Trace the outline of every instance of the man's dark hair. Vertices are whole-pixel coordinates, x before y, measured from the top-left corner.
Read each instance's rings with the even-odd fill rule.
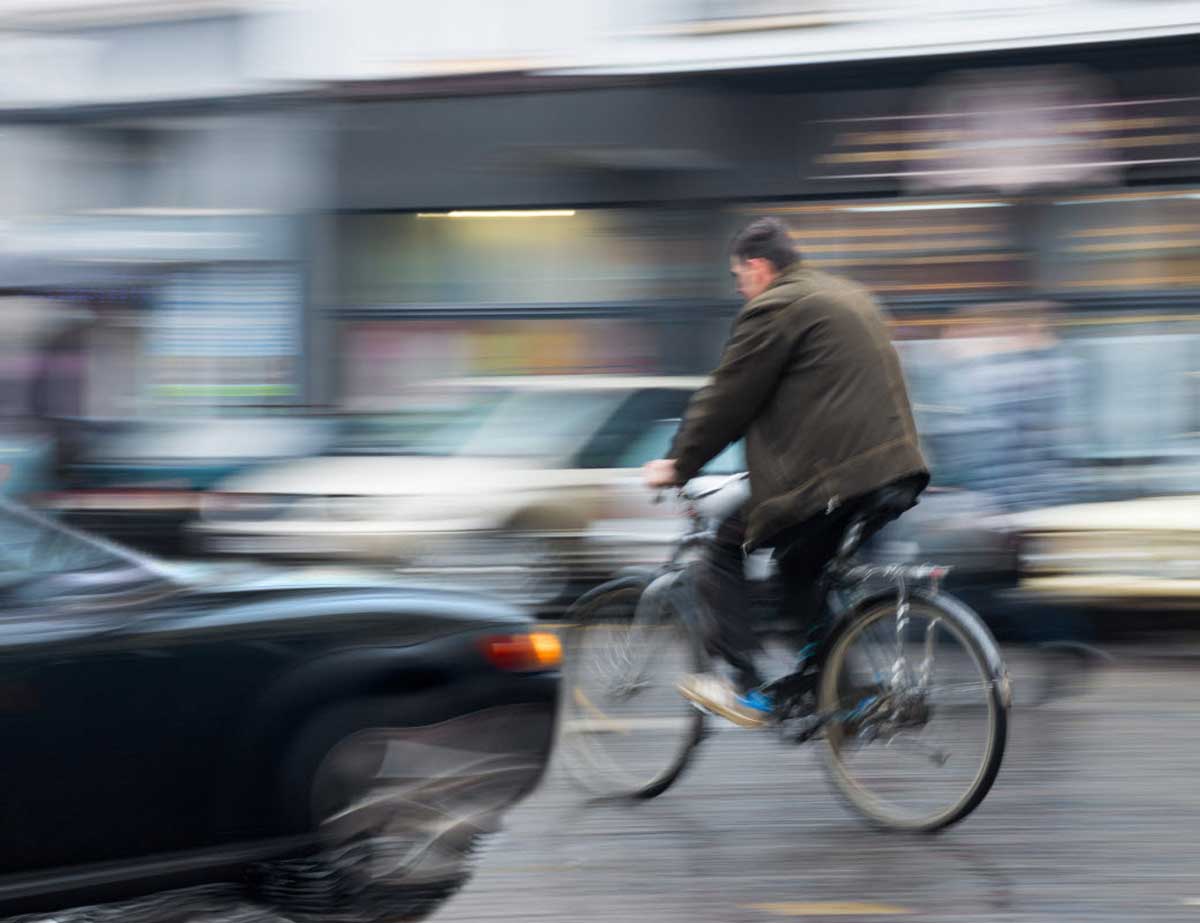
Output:
[[[733,256],[740,261],[762,258],[771,262],[777,271],[784,271],[800,258],[792,242],[790,231],[786,224],[776,218],[766,217],[754,220],[735,237],[731,249]]]

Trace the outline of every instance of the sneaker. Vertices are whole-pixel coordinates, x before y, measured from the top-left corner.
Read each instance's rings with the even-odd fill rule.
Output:
[[[739,694],[730,682],[711,674],[698,674],[686,677],[676,686],[683,696],[701,709],[726,719],[739,726],[749,728],[764,727],[772,715],[772,700],[758,689],[744,694]]]

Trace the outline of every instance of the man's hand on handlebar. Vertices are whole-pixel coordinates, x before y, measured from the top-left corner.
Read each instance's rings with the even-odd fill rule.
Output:
[[[648,488],[658,490],[680,486],[675,460],[671,459],[658,459],[646,463],[642,468],[644,482]]]

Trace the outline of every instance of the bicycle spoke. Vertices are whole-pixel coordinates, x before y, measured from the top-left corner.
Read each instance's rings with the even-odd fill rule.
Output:
[[[906,751],[913,755],[920,756],[940,767],[945,765],[951,757],[949,752],[929,745],[915,737],[904,734],[898,734],[887,741],[885,746],[902,751]]]
[[[865,654],[870,663],[874,681],[878,683],[886,683],[891,671],[891,667],[884,652],[884,643],[872,643],[865,644],[866,649]],[[880,630],[878,625],[867,628],[872,636],[876,636]]]
[[[680,770],[698,739],[702,719],[674,688],[684,673],[696,671],[695,648],[685,626],[666,607],[637,612],[637,587],[616,590],[611,600],[602,594],[589,608],[576,613],[577,626],[568,636],[573,680],[570,693],[564,700],[560,751],[563,767],[592,794],[604,796],[643,795],[669,783]],[[629,613],[635,617],[619,618],[619,613]]]
[[[588,717],[576,719],[578,729],[592,731],[627,733],[621,723],[611,718],[595,705],[582,689],[577,687],[574,691],[573,696],[576,703]]]
[[[629,672],[624,681],[624,689],[635,689],[643,685],[648,669],[658,658],[662,650],[670,640],[671,629],[665,625],[661,619],[647,620],[648,624],[635,624],[631,629],[626,647],[631,652],[628,656],[628,664]]]
[[[986,705],[987,698],[991,690],[991,683],[984,681],[968,682],[932,685],[925,691],[934,705],[956,704],[952,698],[949,702],[940,697],[947,694],[962,694],[975,693],[971,698],[962,700],[967,704],[971,704],[981,707]]]

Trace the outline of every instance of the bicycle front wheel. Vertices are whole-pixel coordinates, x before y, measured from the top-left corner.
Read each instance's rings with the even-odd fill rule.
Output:
[[[893,600],[875,602],[854,614],[832,642],[820,679],[820,711],[825,718],[826,766],[831,780],[848,802],[870,821],[892,828],[922,831],[939,830],[961,820],[983,801],[997,774],[1004,752],[1010,694],[1000,655],[982,622],[968,608],[942,595],[915,594],[904,610]]]
[[[676,684],[686,673],[703,669],[703,649],[670,605],[638,605],[644,588],[638,583],[615,583],[584,596],[568,615],[563,703],[561,709],[559,750],[562,763],[572,778],[596,797],[652,798],[666,790],[682,774],[703,734],[703,715],[691,707],[677,691]]]

